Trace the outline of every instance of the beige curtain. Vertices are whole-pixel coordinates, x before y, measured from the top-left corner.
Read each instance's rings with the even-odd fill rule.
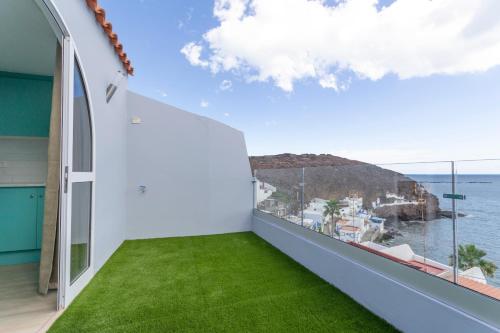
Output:
[[[56,62],[53,79],[52,100],[50,123],[48,147],[48,170],[45,193],[44,218],[39,277],[39,292],[42,294],[47,294],[48,290],[57,288],[58,269],[58,247],[57,242],[59,202],[60,176],[60,138],[61,116],[61,81],[62,51],[60,45],[57,43],[56,58]]]

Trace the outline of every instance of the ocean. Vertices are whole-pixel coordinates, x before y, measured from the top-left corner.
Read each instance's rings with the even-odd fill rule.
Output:
[[[495,263],[498,268],[493,278],[486,277],[489,284],[500,287],[500,175],[470,175],[458,175],[456,179],[456,194],[465,194],[466,200],[456,200],[457,212],[466,215],[457,219],[457,244],[473,244],[488,254],[483,258]],[[453,253],[452,228],[452,219],[443,218],[425,223],[410,223],[400,228],[401,236],[397,236],[387,244],[392,245],[409,244],[416,253],[430,259],[447,264],[449,255]],[[418,182],[439,198],[441,210],[451,210],[451,199],[443,199],[443,193],[452,193],[450,175],[407,175]]]

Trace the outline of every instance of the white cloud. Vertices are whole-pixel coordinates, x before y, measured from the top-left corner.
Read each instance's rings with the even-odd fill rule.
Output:
[[[226,117],[229,117],[230,115],[230,114],[226,112],[227,113],[224,113],[225,118]]]
[[[322,76],[319,80],[319,84],[324,88],[331,88],[337,91],[338,91],[337,79],[335,75],[331,74],[329,74]]]
[[[222,91],[230,90],[232,87],[232,81],[228,80],[224,80],[220,83],[219,88]]]
[[[220,24],[205,33],[200,43],[187,43],[181,51],[192,65],[208,68],[213,72],[230,71],[241,74],[249,81],[272,81],[283,90],[292,92],[294,81],[310,78],[316,80],[322,87],[342,90],[347,88],[349,79],[352,75],[365,79],[378,80],[389,74],[394,74],[403,79],[440,74],[450,75],[485,71],[500,64],[500,0],[435,0],[431,1],[395,0],[390,6],[377,9],[378,0],[352,0],[336,1],[334,6],[325,0],[215,0],[214,15]],[[201,59],[203,46],[207,47],[207,58]]]
[[[196,66],[206,67],[210,64],[209,63],[208,61],[201,60],[201,54],[203,47],[200,45],[193,42],[187,44],[182,48],[180,52],[184,55],[191,65]]]
[[[205,108],[207,108],[209,106],[209,102],[203,99],[202,99],[200,103],[200,107]]]

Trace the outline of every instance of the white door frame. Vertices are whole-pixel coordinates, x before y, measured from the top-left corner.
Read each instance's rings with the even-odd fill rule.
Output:
[[[62,79],[62,110],[61,133],[61,172],[60,211],[59,278],[58,308],[66,308],[87,284],[94,275],[94,248],[95,192],[95,168],[96,164],[95,143],[95,131],[91,97],[89,92],[85,73],[78,56],[73,40],[69,36],[64,38],[62,50],[63,54]],[[72,184],[82,182],[91,182],[91,214],[89,242],[90,249],[89,258],[89,266],[75,281],[71,282],[70,274],[71,270],[71,231],[72,197]],[[74,75],[77,65],[80,70],[84,86],[84,92],[88,103],[92,144],[92,172],[73,172],[73,97]],[[75,63],[75,59],[80,65]]]
[[[60,144],[61,148],[60,161],[59,229],[58,234],[58,264],[58,282],[57,309],[66,308],[90,280],[94,274],[94,251],[95,181],[96,157],[95,130],[93,112],[93,105],[90,93],[88,89],[89,85],[73,39],[72,39],[66,24],[52,0],[34,0],[47,19],[58,39],[62,52],[61,83],[61,129]],[[72,184],[80,182],[92,182],[91,201],[90,241],[89,266],[72,284],[70,279],[71,251],[71,226]],[[73,151],[73,83],[75,68],[75,59],[78,61],[89,109],[92,135],[92,172],[72,172]]]
[[[57,309],[62,309],[68,306],[94,275],[95,190],[96,158],[96,144],[93,105],[86,74],[78,55],[78,51],[62,16],[52,0],[34,0],[49,22],[61,46],[62,53],[61,82],[61,129],[60,144],[61,148],[60,163],[59,225],[58,238],[58,264],[58,282]],[[72,184],[80,182],[92,182],[91,204],[90,239],[90,258],[89,267],[71,285],[70,280],[71,250],[71,210]],[[89,109],[92,135],[92,172],[72,172],[73,138],[73,82],[75,67],[75,59],[78,61]]]

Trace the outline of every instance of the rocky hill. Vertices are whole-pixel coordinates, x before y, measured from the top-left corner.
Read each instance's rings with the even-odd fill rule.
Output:
[[[440,217],[439,201],[437,197],[427,191],[410,178],[396,172],[366,163],[326,154],[317,155],[311,154],[296,155],[292,154],[281,154],[279,155],[257,156],[250,157],[250,162],[253,170],[259,180],[277,187],[279,192],[292,198],[296,198],[302,174],[301,168],[305,168],[305,201],[307,202],[313,198],[334,199],[340,200],[346,197],[355,195],[363,198],[365,208],[372,209],[372,203],[379,197],[382,203],[391,203],[392,199],[385,196],[387,192],[402,196],[409,201],[416,201],[420,200],[421,204],[386,205],[376,209],[375,214],[393,221],[430,220]]]

